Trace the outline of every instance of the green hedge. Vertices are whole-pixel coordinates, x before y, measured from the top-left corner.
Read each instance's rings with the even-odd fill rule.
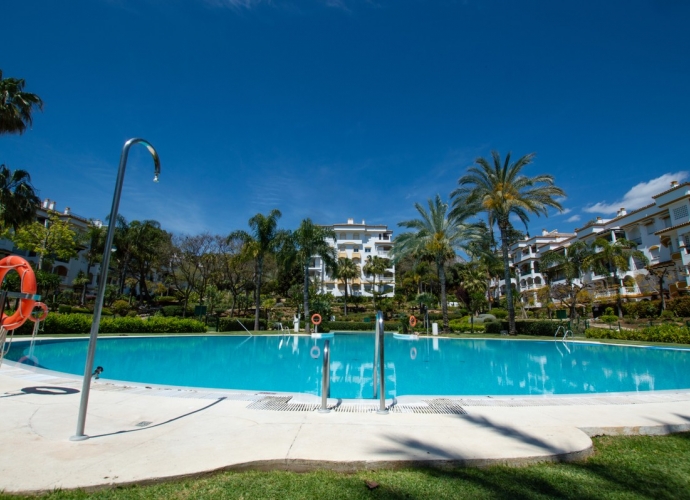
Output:
[[[664,325],[648,327],[640,330],[626,330],[594,328],[590,328],[585,331],[586,338],[612,339],[672,343],[690,344],[690,328],[666,324]]]
[[[325,321],[319,325],[319,332],[340,331],[364,331],[375,332],[375,321],[369,322],[358,322],[332,321]],[[400,325],[400,321],[384,321],[384,331],[397,332]]]
[[[254,319],[240,318],[221,318],[218,325],[218,331],[222,332],[245,331],[245,328],[249,331],[254,331],[254,325],[255,321]],[[266,330],[266,319],[259,319],[259,326],[260,330]],[[244,326],[244,328],[238,324],[238,319]]]
[[[122,318],[101,318],[99,333],[205,333],[207,329],[203,322],[190,319],[167,318],[161,317],[151,317],[147,319],[142,319],[138,317],[126,317]],[[53,335],[86,333],[90,332],[93,317],[82,314],[61,314],[49,313],[42,327],[41,335]],[[18,333],[31,334],[33,330],[33,322],[27,322],[19,329]]]
[[[544,336],[549,336],[553,337],[557,329],[562,323],[558,322],[543,320],[516,320],[516,332],[521,335]],[[486,333],[500,333],[502,330],[509,331],[509,325],[508,321],[494,321],[492,322],[487,322],[485,329]],[[568,323],[563,323],[565,327]]]

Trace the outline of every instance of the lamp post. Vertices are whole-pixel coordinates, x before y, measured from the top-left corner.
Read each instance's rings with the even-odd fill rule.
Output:
[[[102,311],[108,271],[121,193],[129,149],[133,144],[140,143],[147,147],[154,160],[154,182],[158,182],[160,171],[160,162],[158,154],[150,143],[140,138],[134,138],[127,141],[124,145],[121,155],[112,205],[101,266],[102,271],[99,281],[86,360],[76,433],[70,440],[77,441],[89,439],[84,433],[86,416],[92,376],[99,374],[92,373],[100,321]]]

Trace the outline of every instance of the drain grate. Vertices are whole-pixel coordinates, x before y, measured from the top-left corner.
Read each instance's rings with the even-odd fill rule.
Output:
[[[390,412],[395,413],[440,414],[460,415],[468,413],[457,402],[447,399],[440,398],[428,400],[415,404],[400,405],[394,404],[388,407]],[[320,404],[302,403],[290,403],[292,396],[267,396],[248,405],[247,409],[275,411],[308,412],[313,412],[320,408]],[[370,404],[343,404],[339,403],[329,408],[333,411],[343,413],[375,413],[379,407],[377,401]]]

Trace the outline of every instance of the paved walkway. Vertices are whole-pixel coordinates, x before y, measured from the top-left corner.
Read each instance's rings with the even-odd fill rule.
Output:
[[[664,433],[690,429],[690,391],[668,391],[644,395],[548,398],[477,398],[455,401],[464,414],[372,413],[340,411],[323,414],[313,411],[285,411],[304,409],[304,403],[316,403],[316,399],[298,398],[280,411],[251,409],[266,395],[251,396],[220,392],[182,391],[119,385],[95,380],[91,394],[85,431],[91,439],[75,443],[68,439],[75,432],[81,379],[33,372],[6,361],[0,369],[0,443],[0,491],[27,492],[139,482],[190,475],[220,469],[280,469],[301,470],[324,468],[346,471],[365,468],[392,467],[414,463],[519,464],[545,460],[575,460],[591,454],[591,435],[604,434]],[[401,399],[400,408],[414,408],[415,403]]]

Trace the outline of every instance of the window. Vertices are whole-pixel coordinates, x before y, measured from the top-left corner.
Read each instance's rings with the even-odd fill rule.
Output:
[[[667,228],[671,226],[671,221],[670,217],[667,217],[663,219],[664,228]]]
[[[683,205],[681,206],[673,209],[673,216],[675,220],[677,220],[688,216],[688,207],[687,205]]]
[[[653,222],[646,225],[647,233],[649,235],[654,233],[655,231],[655,226]]]
[[[354,233],[353,238],[355,240],[359,240],[359,233]]]
[[[371,253],[371,248],[367,247],[365,247],[365,253]]]
[[[353,251],[354,253],[358,253],[359,252],[359,248],[358,246],[354,246]]]

